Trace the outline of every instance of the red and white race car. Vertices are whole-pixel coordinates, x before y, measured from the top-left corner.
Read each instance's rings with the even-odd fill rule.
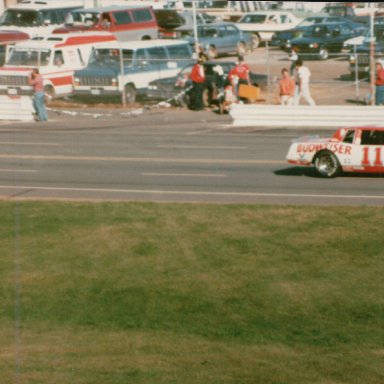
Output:
[[[287,159],[289,163],[308,166],[314,165],[318,173],[324,177],[336,177],[341,171],[348,172],[373,173],[384,173],[384,127],[369,126],[365,127],[341,128],[337,130],[331,138],[321,138],[318,136],[308,136],[293,140],[287,155]]]

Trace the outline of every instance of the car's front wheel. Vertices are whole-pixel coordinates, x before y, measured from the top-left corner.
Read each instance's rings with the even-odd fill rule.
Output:
[[[339,161],[334,153],[330,151],[322,151],[316,155],[314,162],[315,167],[320,176],[328,178],[336,177],[341,171],[341,167]]]
[[[135,103],[136,99],[136,91],[135,87],[131,84],[127,84],[124,89],[126,101],[129,104]]]
[[[327,49],[326,48],[322,48],[319,52],[319,56],[321,60],[325,60],[329,58],[329,53]]]

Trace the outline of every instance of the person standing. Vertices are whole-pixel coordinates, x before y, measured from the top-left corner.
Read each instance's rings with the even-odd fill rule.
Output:
[[[192,82],[190,109],[195,110],[204,110],[204,103],[203,98],[205,78],[205,72],[203,64],[203,61],[199,58],[197,62],[193,67],[191,71],[190,78]]]
[[[375,105],[383,105],[384,103],[384,70],[383,66],[381,62],[377,62],[376,65],[376,71],[375,92]]]
[[[309,86],[311,74],[310,70],[305,66],[304,67],[303,61],[299,58],[296,62],[296,86],[294,102],[295,105],[299,105],[302,96],[306,102],[311,106],[317,105],[311,96],[310,91],[310,86]]]
[[[43,79],[39,71],[40,70],[36,68],[32,70],[29,80],[29,84],[32,85],[34,93],[33,98],[33,104],[37,117],[37,121],[47,121],[48,117],[45,106],[45,94],[43,84]]]
[[[299,58],[295,47],[292,47],[291,51],[288,57],[288,58],[291,62],[290,69],[290,75],[293,76],[295,71],[296,63]]]
[[[281,72],[282,76],[282,77],[279,82],[280,95],[280,99],[281,105],[292,105],[295,92],[295,81],[291,77],[287,68],[283,68]]]
[[[232,85],[236,95],[238,95],[238,89],[240,84],[244,84],[251,85],[250,76],[250,69],[248,65],[244,62],[244,60],[243,56],[238,56],[238,61],[234,68],[229,71],[228,75],[228,79]]]

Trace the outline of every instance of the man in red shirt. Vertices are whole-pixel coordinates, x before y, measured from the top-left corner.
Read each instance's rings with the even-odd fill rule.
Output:
[[[190,78],[192,82],[191,98],[190,105],[190,109],[195,110],[203,110],[204,108],[203,96],[205,81],[205,72],[203,64],[203,61],[200,57],[197,62],[193,67],[191,71]]]
[[[384,70],[383,65],[381,62],[377,62],[376,65],[376,71],[375,92],[375,105],[383,105],[384,103]]]
[[[32,85],[34,92],[33,101],[33,105],[36,112],[38,121],[47,121],[48,118],[45,106],[45,94],[43,84],[43,79],[37,68],[32,70],[29,80],[29,84]]]
[[[246,84],[251,85],[249,74],[250,73],[250,69],[248,65],[244,62],[244,58],[241,56],[238,57],[238,62],[235,66],[228,74],[228,79],[232,85],[232,86],[235,91],[236,95],[238,94],[238,90],[239,84]]]
[[[280,97],[281,105],[292,105],[293,103],[295,91],[295,83],[294,79],[292,79],[287,68],[283,68],[281,72],[282,73],[282,77],[279,81]]]

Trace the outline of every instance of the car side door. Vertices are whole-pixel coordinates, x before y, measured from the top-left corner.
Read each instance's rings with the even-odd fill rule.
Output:
[[[384,172],[384,130],[366,129],[367,130],[361,129],[361,135],[358,141],[360,141],[360,145],[356,146],[358,148],[357,155],[358,153],[357,161],[360,161],[360,165],[368,171],[377,172]]]

